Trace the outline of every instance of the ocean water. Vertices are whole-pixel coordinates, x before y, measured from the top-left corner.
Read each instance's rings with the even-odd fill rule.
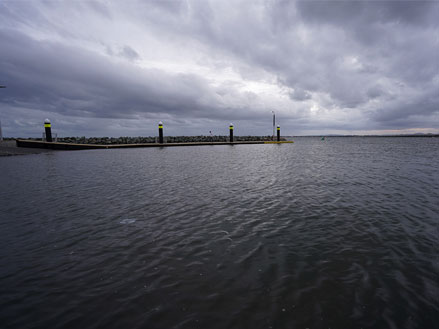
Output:
[[[156,149],[123,149],[76,151],[0,158],[0,328],[378,328],[439,328],[439,138],[342,138],[330,137],[323,141],[318,138],[296,138],[294,144],[181,147]]]

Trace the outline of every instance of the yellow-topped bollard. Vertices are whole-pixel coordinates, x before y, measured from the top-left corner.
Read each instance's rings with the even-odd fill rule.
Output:
[[[163,124],[161,121],[158,123],[159,133],[159,143],[162,144],[163,144]]]
[[[229,138],[230,143],[233,143],[234,139],[233,134],[234,126],[231,122],[229,126],[230,136],[230,140]]]
[[[45,131],[46,142],[52,142],[51,124],[51,123],[49,119],[45,119],[44,123]]]
[[[281,126],[277,125],[277,141],[280,142],[280,127]]]

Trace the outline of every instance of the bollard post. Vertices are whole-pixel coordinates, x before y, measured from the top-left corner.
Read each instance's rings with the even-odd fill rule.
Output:
[[[162,144],[163,144],[163,124],[161,121],[158,123],[159,133],[159,143]]]
[[[279,143],[280,139],[280,125],[277,125],[277,140]]]
[[[49,119],[45,119],[44,124],[45,128],[46,142],[52,142],[51,124],[51,123]]]
[[[229,126],[230,136],[230,143],[233,143],[234,138],[233,135],[234,126],[231,122]]]

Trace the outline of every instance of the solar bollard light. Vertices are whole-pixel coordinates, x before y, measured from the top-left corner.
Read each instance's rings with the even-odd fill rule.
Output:
[[[277,141],[280,142],[280,125],[277,125]]]
[[[159,133],[159,143],[162,144],[163,144],[163,124],[161,121],[158,123]]]
[[[233,143],[234,138],[233,135],[234,126],[231,122],[229,126],[230,136],[230,143]]]
[[[45,119],[44,124],[45,130],[46,142],[52,142],[51,124],[51,123],[49,119]]]

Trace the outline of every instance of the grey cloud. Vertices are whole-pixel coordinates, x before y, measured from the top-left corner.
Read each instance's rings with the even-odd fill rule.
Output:
[[[135,51],[135,50],[128,46],[124,46],[119,53],[119,55],[126,58],[130,60],[135,60],[140,58],[139,54]]]
[[[438,8],[438,4],[433,2],[339,2],[302,1],[297,3],[298,16],[291,3],[275,2],[271,10],[280,17],[269,17],[261,24],[248,18],[236,34],[219,33],[213,22],[218,21],[212,10],[203,10],[209,14],[201,17],[209,17],[204,22],[204,40],[233,53],[237,56],[278,74],[289,87],[328,92],[342,106],[352,107],[367,102],[367,95],[364,90],[381,76],[398,79],[410,84],[427,85],[438,72],[437,63],[438,43],[429,29],[437,29]],[[297,23],[302,21],[319,23],[329,22],[336,30],[329,28],[327,34],[319,28],[311,28],[317,38],[312,45],[315,49],[303,44],[296,32]],[[340,56],[351,53],[358,54],[363,66],[355,72],[347,72],[337,62]],[[286,30],[273,28],[275,21],[283,17],[284,21],[282,25]],[[258,37],[254,37],[252,30],[258,31]],[[290,32],[289,35],[298,39],[290,39],[285,32]],[[236,22],[227,22],[232,28]],[[365,42],[367,38],[374,42]],[[393,25],[386,24],[393,21]]]
[[[413,2],[409,1],[297,1],[224,2],[220,1],[159,1],[143,2],[131,1],[126,4],[96,2],[74,3],[70,6],[78,17],[83,13],[95,13],[97,18],[114,26],[130,17],[130,24],[139,26],[165,44],[178,43],[189,48],[195,45],[194,54],[205,51],[201,65],[218,68],[229,67],[245,81],[266,81],[269,77],[277,83],[291,99],[291,127],[347,129],[399,127],[426,126],[437,124],[437,109],[439,89],[438,47],[439,5],[436,1]],[[46,110],[68,116],[106,118],[151,118],[167,116],[175,121],[196,118],[208,120],[248,120],[257,126],[262,116],[255,108],[270,107],[256,92],[239,92],[239,86],[226,81],[215,87],[211,87],[207,78],[198,73],[177,74],[154,69],[140,68],[136,65],[148,52],[132,43],[122,41],[119,47],[114,45],[111,34],[105,41],[88,35],[82,36],[61,24],[53,24],[45,14],[45,5],[55,12],[64,6],[52,2],[26,6],[19,4],[8,3],[0,8],[5,10],[0,16],[0,43],[8,46],[0,48],[0,78],[11,87],[0,102],[13,106]],[[86,42],[97,42],[107,48],[108,57],[65,42],[61,38],[81,40],[81,36]],[[313,101],[333,115],[324,127],[309,115],[309,105]],[[61,41],[37,40],[26,34],[31,29],[56,34]],[[347,109],[361,114],[361,123],[346,127],[342,117]]]
[[[426,83],[435,74],[433,46],[420,41],[425,36],[416,29],[417,36],[404,42],[391,40],[400,38],[398,28],[388,31],[387,26],[373,26],[372,22],[384,22],[393,21],[401,24],[409,20],[406,14],[414,6],[409,2],[406,9],[403,4],[385,3],[381,5],[377,3],[323,2],[300,2],[296,4],[288,2],[275,2],[270,7],[264,2],[266,11],[261,14],[258,4],[239,3],[232,7],[228,3],[219,9],[216,3],[202,2],[191,2],[189,6],[165,6],[165,10],[154,3],[148,3],[148,12],[155,12],[151,8],[158,10],[162,15],[149,16],[148,25],[152,21],[168,30],[186,37],[198,39],[221,53],[234,56],[236,68],[243,75],[247,71],[237,63],[244,63],[263,68],[269,72],[277,74],[287,87],[295,89],[329,93],[339,107],[354,107],[368,102],[369,98],[367,91],[380,76],[406,80],[410,83]],[[338,29],[326,31],[311,27],[311,37],[315,39],[311,45],[302,44],[297,26],[302,23],[313,22],[329,22]],[[358,54],[362,65],[357,71],[347,72],[340,62],[340,57],[347,53]],[[415,55],[416,51],[409,52],[410,49],[421,49],[424,45],[425,69],[420,71],[415,64],[417,60],[405,55],[409,53]],[[437,7],[430,5],[422,5],[416,11],[418,20],[410,20],[410,24],[420,23],[424,24],[421,18],[430,17],[429,10]],[[372,37],[377,49],[365,47],[361,39],[355,39],[355,33],[363,33],[363,38]],[[245,16],[231,14],[235,12],[242,13],[247,12]],[[176,19],[182,16],[186,18],[182,23]],[[347,38],[353,30],[354,36]],[[417,77],[422,71],[424,76]],[[394,14],[392,8],[398,9]],[[283,19],[284,23],[278,28]]]
[[[140,56],[134,49],[127,45],[124,46],[114,50],[111,46],[107,45],[103,45],[107,54],[111,56],[118,56],[126,59],[130,61],[134,61],[139,59],[141,58]]]
[[[376,123],[385,125],[386,126],[397,126],[401,125],[405,126],[409,126],[412,122],[413,117],[417,117],[417,121],[423,121],[419,119],[424,117],[423,125],[430,128],[438,124],[428,120],[434,118],[434,116],[439,116],[439,89],[432,87],[424,93],[408,97],[402,97],[384,107],[378,109],[373,115],[373,119]]]
[[[44,2],[43,7],[39,2],[16,1],[14,2],[6,2],[0,3],[0,18],[2,22],[0,25],[1,28],[11,29],[15,29],[19,30],[24,28],[30,31],[34,31],[40,33],[57,33],[60,37],[72,39],[76,37],[75,32],[64,27],[56,24],[48,18],[45,12],[45,8],[52,9],[57,5],[53,2]]]
[[[85,5],[87,9],[90,8],[99,15],[107,19],[112,19],[112,15],[109,9],[104,2],[98,1],[87,1],[82,4],[84,7]]]
[[[0,42],[10,46],[0,49],[1,60],[0,65],[1,75],[8,87],[9,94],[1,100],[6,104],[14,104],[37,110],[44,110],[71,116],[86,117],[115,118],[157,117],[168,115],[189,118],[239,119],[252,115],[249,108],[239,114],[235,108],[224,107],[215,91],[208,88],[208,84],[199,76],[188,74],[168,74],[155,69],[141,69],[130,64],[115,63],[106,57],[95,53],[51,42],[35,41],[20,33],[2,30],[0,34]],[[222,85],[222,96],[231,95],[250,99],[255,95],[245,94],[241,95],[234,90],[233,85]],[[21,49],[28,49],[24,53]]]
[[[311,94],[305,90],[300,89],[296,88],[292,93],[291,91],[290,96],[293,100],[302,101],[307,100],[312,98]]]
[[[297,1],[297,7],[298,11],[305,20],[319,24],[323,22],[338,25],[357,25],[359,21],[370,24],[376,22],[387,23],[391,22],[418,25],[428,25],[433,24],[434,16],[430,14],[437,9],[437,3],[434,1],[395,1],[391,0],[389,1]]]
[[[195,77],[185,76],[170,77],[163,73],[155,70],[140,70],[129,65],[116,64],[99,55],[54,43],[48,42],[36,42],[21,34],[10,31],[0,31],[0,39],[2,44],[8,44],[8,48],[1,48],[0,53],[2,60],[0,65],[2,76],[9,88],[8,97],[2,102],[11,102],[41,109],[45,109],[70,115],[104,117],[128,117],[139,113],[145,115],[162,111],[176,113],[181,110],[193,111],[199,106],[196,96],[204,92],[204,84]]]
[[[366,93],[367,95],[370,99],[374,99],[382,95],[383,93],[382,88],[378,86],[373,86],[369,88]]]

